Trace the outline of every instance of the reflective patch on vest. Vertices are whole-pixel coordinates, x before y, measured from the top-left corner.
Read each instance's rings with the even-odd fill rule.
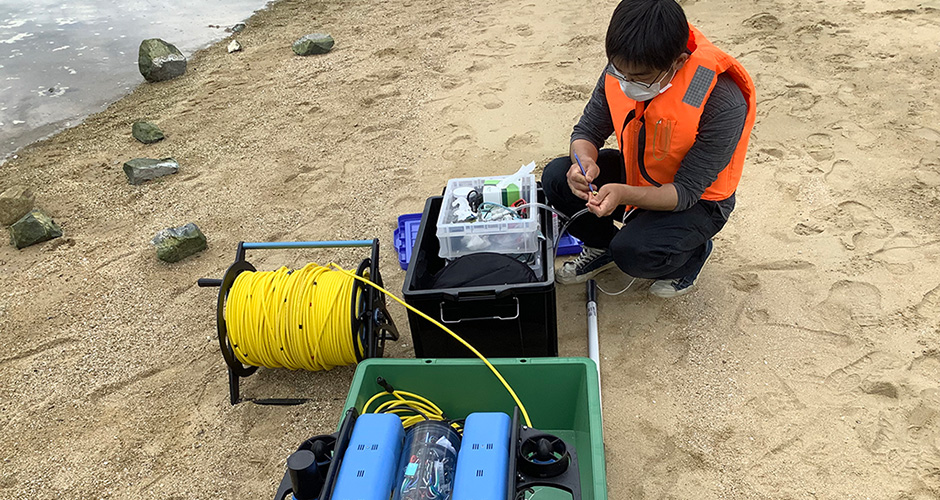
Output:
[[[712,82],[715,77],[715,71],[699,65],[684,96],[682,102],[697,108],[701,106],[711,86]]]

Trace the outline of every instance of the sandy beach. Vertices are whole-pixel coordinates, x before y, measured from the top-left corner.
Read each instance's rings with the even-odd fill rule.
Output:
[[[389,2],[279,0],[250,19],[237,38],[245,50],[229,55],[225,40],[191,57],[186,76],[164,83],[146,84],[78,126],[26,148],[0,168],[0,190],[25,184],[64,230],[64,237],[22,250],[0,245],[0,499],[272,498],[288,455],[303,439],[335,428],[355,367],[317,373],[263,370],[243,384],[249,394],[312,397],[301,407],[229,406],[226,373],[215,335],[215,291],[196,287],[197,278],[222,276],[240,241],[381,238],[383,274],[389,289],[400,293],[403,277],[390,241],[398,215],[416,212],[452,178],[509,173],[532,160],[540,167],[567,150],[569,134],[606,62],[602,41],[615,1],[398,0]],[[692,0],[682,2],[690,21],[749,70],[758,88],[757,120],[734,212],[694,293],[668,302],[648,295],[643,281],[621,296],[599,298],[606,454],[610,499],[804,499],[923,500],[940,498],[940,158],[940,0],[769,1]],[[587,356],[583,286],[557,288],[560,355]],[[209,250],[175,265],[158,261],[149,241],[158,230],[194,221],[208,236]],[[261,269],[320,262],[359,263],[361,250],[259,253],[251,262]],[[120,166],[132,157],[177,158],[180,173],[140,186],[129,185]],[[290,51],[291,42],[313,31],[333,34],[337,46],[325,56],[298,57]],[[140,145],[129,132],[138,118],[158,123],[168,137],[155,145]],[[405,312],[391,306],[403,338],[388,349],[386,357],[414,357]],[[599,281],[609,291],[625,285],[623,276],[608,272]]]

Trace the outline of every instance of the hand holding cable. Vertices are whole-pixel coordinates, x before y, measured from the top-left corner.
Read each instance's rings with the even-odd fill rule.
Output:
[[[624,200],[628,186],[621,184],[605,184],[600,189],[597,194],[589,199],[586,204],[588,210],[598,217],[604,217],[610,215],[618,206],[626,204]]]

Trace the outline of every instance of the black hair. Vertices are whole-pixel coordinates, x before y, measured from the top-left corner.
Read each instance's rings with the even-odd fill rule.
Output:
[[[607,32],[605,44],[608,60],[632,65],[651,70],[665,70],[686,50],[689,37],[688,21],[682,8],[675,0],[623,0],[615,9]]]

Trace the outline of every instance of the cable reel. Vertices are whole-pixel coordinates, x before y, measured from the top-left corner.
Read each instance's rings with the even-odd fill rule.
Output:
[[[361,261],[355,274],[361,277],[367,277],[379,286],[384,285],[378,267],[379,249],[379,240],[276,242],[259,243],[241,242],[237,245],[236,258],[221,279],[198,279],[199,287],[219,287],[217,306],[217,330],[220,349],[228,370],[230,402],[233,406],[240,402],[239,379],[251,376],[259,366],[242,364],[236,355],[228,334],[228,326],[225,319],[225,310],[230,292],[240,273],[258,271],[245,257],[247,250],[296,249],[362,247],[371,247],[371,256]],[[350,299],[350,334],[357,363],[369,358],[383,357],[385,342],[389,340],[398,340],[399,334],[386,308],[385,296],[374,288],[357,280],[353,280],[352,291]],[[305,399],[266,398],[267,399],[250,399],[257,404],[289,405],[304,403]]]

